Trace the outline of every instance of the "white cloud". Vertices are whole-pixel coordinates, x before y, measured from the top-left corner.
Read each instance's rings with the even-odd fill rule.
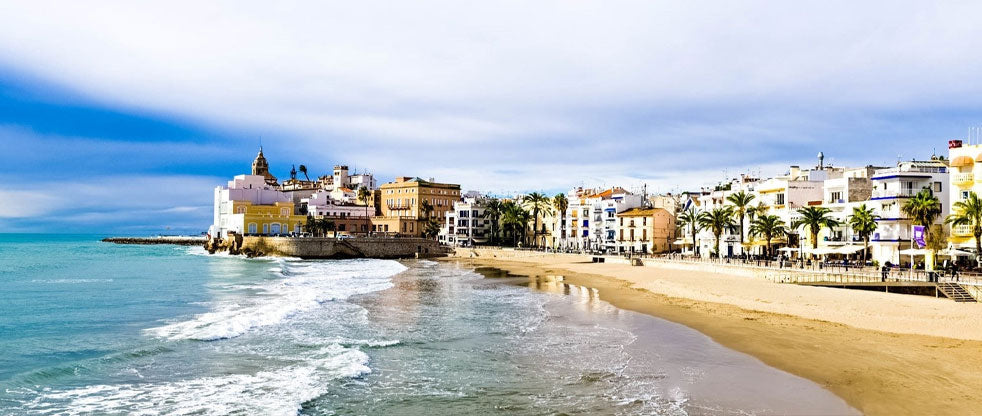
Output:
[[[290,154],[369,167],[384,175],[419,174],[463,183],[467,188],[508,189],[564,187],[589,180],[692,177],[710,164],[736,172],[741,166],[775,165],[792,150],[810,156],[817,145],[830,153],[856,149],[856,136],[871,135],[884,146],[923,145],[914,131],[889,139],[876,136],[889,128],[879,115],[889,111],[928,112],[947,107],[976,108],[982,103],[982,83],[976,82],[982,48],[982,4],[970,2],[763,2],[555,1],[536,2],[386,1],[336,2],[10,2],[0,14],[0,61],[3,65],[65,86],[97,101],[141,112],[161,113],[214,125],[268,132],[265,141],[294,149]],[[195,155],[222,150],[206,147],[189,152]],[[852,132],[844,133],[834,125],[847,121]],[[256,137],[247,137],[242,146],[253,147]],[[950,129],[932,139],[943,143]]]
[[[6,190],[0,188],[0,218],[23,218],[40,216],[52,210],[57,199],[53,196],[42,192],[30,191]]]

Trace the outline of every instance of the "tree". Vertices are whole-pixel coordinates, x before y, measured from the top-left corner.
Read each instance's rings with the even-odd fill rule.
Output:
[[[693,208],[691,207],[683,211],[677,218],[678,225],[684,228],[687,226],[690,228],[691,232],[693,249],[693,253],[695,253],[696,241],[696,234],[701,227],[699,220],[700,214]]]
[[[848,222],[852,230],[864,240],[864,252],[863,259],[866,260],[869,256],[869,239],[873,232],[877,229],[878,225],[877,220],[881,217],[874,213],[873,208],[867,208],[865,204],[853,208],[852,215],[849,216]]]
[[[562,239],[565,241],[566,237],[566,231],[565,226],[566,212],[569,206],[569,202],[565,194],[561,193],[557,193],[553,198],[553,206],[558,212],[560,216],[561,220],[560,227]]]
[[[520,234],[523,242],[525,239],[525,235],[530,217],[529,213],[520,206],[512,201],[506,201],[502,207],[502,225],[506,235],[511,235],[514,247],[518,244]]]
[[[753,236],[762,236],[766,241],[766,256],[773,256],[771,249],[771,242],[774,237],[788,233],[785,222],[778,215],[761,215],[750,223],[749,234]]]
[[[491,243],[496,245],[497,241],[498,228],[502,214],[502,202],[496,198],[491,198],[486,201],[484,209],[483,217],[490,219],[491,227]]]
[[[538,247],[538,242],[536,238],[539,232],[538,225],[539,213],[551,213],[550,200],[548,196],[538,192],[533,192],[522,198],[522,208],[532,212],[531,218],[534,222],[533,227],[533,244]]]
[[[724,206],[715,208],[710,211],[705,211],[700,214],[698,220],[702,228],[709,228],[713,234],[715,239],[716,255],[721,256],[720,250],[722,233],[728,228],[733,228],[735,225],[733,218],[733,210],[731,206]]]
[[[733,204],[734,210],[734,214],[739,218],[740,234],[740,240],[741,246],[744,242],[744,220],[748,210],[753,208],[748,205],[755,199],[755,195],[741,190],[741,191],[731,194],[726,199],[727,201]]]
[[[368,210],[369,210],[369,205],[368,200],[372,197],[372,193],[367,187],[363,185],[358,189],[357,198],[365,204],[365,211],[366,231],[370,226],[370,222]],[[426,202],[424,199],[424,203]]]
[[[299,167],[299,169],[300,173],[304,174],[306,181],[310,182],[309,181],[308,172],[307,167],[303,164],[302,163]]]
[[[976,261],[982,263],[982,241],[979,240],[982,235],[982,199],[974,192],[970,192],[966,200],[956,202],[953,206],[954,213],[950,214],[944,221],[953,226],[966,226],[970,227],[975,240],[976,254]]]
[[[442,223],[436,218],[430,217],[425,220],[423,224],[422,235],[425,238],[436,238],[439,234]]]
[[[312,215],[308,214],[304,223],[303,226],[304,231],[309,234],[314,235],[317,229],[316,220]]]
[[[941,213],[942,209],[940,201],[931,191],[929,188],[925,187],[913,197],[909,199],[901,206],[901,210],[911,221],[913,225],[924,226],[925,235],[925,239],[930,239],[930,227]]]
[[[829,215],[832,211],[828,208],[816,206],[810,206],[796,210],[801,217],[792,224],[794,229],[804,226],[808,229],[812,244],[812,249],[817,249],[818,241],[818,236],[822,228],[827,228],[831,229],[840,225],[839,221]]]

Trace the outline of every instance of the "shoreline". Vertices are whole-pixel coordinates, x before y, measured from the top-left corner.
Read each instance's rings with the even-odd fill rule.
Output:
[[[560,275],[567,283],[596,289],[601,299],[619,308],[647,314],[684,325],[705,334],[725,347],[748,354],[775,368],[812,380],[840,397],[865,414],[965,414],[977,411],[976,392],[982,389],[982,341],[915,334],[906,334],[852,326],[841,323],[742,307],[730,303],[699,301],[697,296],[670,296],[650,290],[616,275],[620,268],[580,262],[575,256],[545,255],[544,259],[500,258],[477,257],[473,258],[449,257],[442,260],[473,267],[491,267],[531,278]],[[695,272],[671,269],[672,275],[687,275]],[[653,274],[652,270],[637,270],[643,274]]]

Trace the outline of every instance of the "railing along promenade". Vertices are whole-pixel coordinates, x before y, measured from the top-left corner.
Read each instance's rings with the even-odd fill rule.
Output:
[[[781,283],[875,283],[898,282],[932,282],[931,275],[923,270],[911,270],[907,268],[891,267],[885,273],[882,269],[875,267],[815,262],[764,260],[730,258],[717,259],[685,257],[666,255],[668,256],[648,257],[641,259],[644,264],[686,265],[706,271],[721,273],[730,273],[737,272],[763,278]],[[935,282],[951,282],[970,285],[982,286],[982,274],[971,272],[959,272],[954,275],[938,270],[934,275]]]

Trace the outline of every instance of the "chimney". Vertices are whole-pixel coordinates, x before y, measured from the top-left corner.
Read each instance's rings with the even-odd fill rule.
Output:
[[[824,170],[824,156],[823,152],[819,152],[818,154],[819,166],[819,170]]]

